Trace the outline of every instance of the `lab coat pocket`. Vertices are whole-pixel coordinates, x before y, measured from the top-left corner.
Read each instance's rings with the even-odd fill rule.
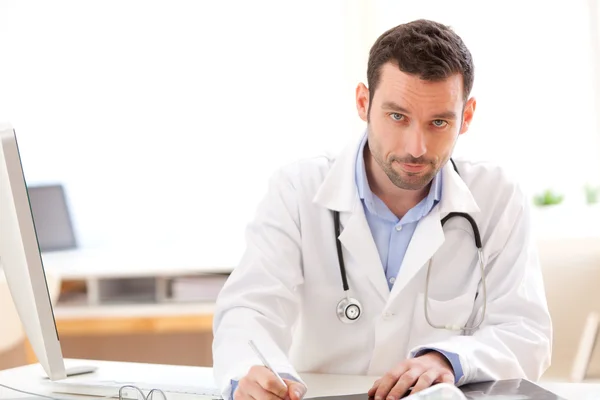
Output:
[[[450,337],[463,334],[461,328],[465,326],[472,312],[474,303],[474,294],[468,292],[447,300],[439,300],[429,297],[428,302],[427,315],[429,318],[429,323],[425,313],[425,298],[423,293],[418,294],[414,307],[409,347],[412,348],[444,340]]]

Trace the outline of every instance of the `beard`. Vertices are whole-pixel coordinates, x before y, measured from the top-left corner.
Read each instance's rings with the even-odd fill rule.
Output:
[[[420,190],[426,187],[433,179],[439,170],[435,161],[426,159],[422,157],[416,158],[409,156],[401,157],[395,156],[391,156],[384,160],[374,155],[375,160],[386,174],[392,183],[399,188],[407,190]],[[425,167],[423,170],[416,172],[405,171],[400,168],[399,163],[404,163],[416,165],[422,165]],[[394,163],[396,163],[396,169],[394,169]]]
[[[382,157],[376,146],[373,146],[370,139],[367,144],[373,158],[394,185],[401,189],[408,190],[420,190],[427,187],[441,168],[442,164],[438,158],[420,157],[416,158],[410,155],[403,156],[391,155],[386,159]],[[407,171],[401,168],[400,164],[422,165],[424,168],[418,171],[414,172]]]

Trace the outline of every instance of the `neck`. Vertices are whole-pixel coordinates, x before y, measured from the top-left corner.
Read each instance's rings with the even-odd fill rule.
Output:
[[[377,163],[366,145],[364,152],[364,157],[366,173],[369,186],[372,192],[385,203],[388,208],[400,219],[412,208],[417,205],[420,201],[426,197],[430,189],[431,183],[420,190],[409,190],[400,188],[395,185]]]

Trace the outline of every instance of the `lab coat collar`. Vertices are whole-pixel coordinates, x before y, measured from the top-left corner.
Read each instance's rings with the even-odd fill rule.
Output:
[[[355,179],[356,158],[363,136],[361,135],[359,139],[348,146],[337,157],[312,201],[331,210],[342,212],[350,212],[361,206]],[[480,210],[471,192],[461,177],[454,169],[452,164],[449,160],[442,169],[442,179],[443,183],[442,194],[439,204],[435,207],[439,209],[440,218],[451,212],[478,213]]]
[[[340,212],[340,224],[343,230],[338,238],[354,261],[347,269],[348,277],[356,282],[367,278],[380,296],[381,302],[386,303],[397,296],[429,258],[434,254],[444,241],[444,234],[441,223],[444,214],[455,211],[472,213],[480,211],[468,187],[454,170],[450,161],[442,169],[443,179],[442,198],[432,211],[419,222],[406,254],[397,280],[391,293],[388,286],[377,248],[370,230],[358,192],[355,176],[357,152],[360,146],[360,140],[343,150],[334,162],[314,198],[314,202],[330,210]]]
[[[320,205],[333,211],[346,212],[352,211],[359,201],[358,192],[355,179],[356,155],[360,145],[360,140],[357,142],[353,142],[344,149],[335,159],[323,182],[317,192],[313,200],[315,203]]]
[[[475,200],[470,190],[460,175],[455,170],[451,162],[449,160],[442,169],[443,183],[441,199],[439,205],[439,211],[442,217],[451,212],[476,213],[480,212],[480,209]]]

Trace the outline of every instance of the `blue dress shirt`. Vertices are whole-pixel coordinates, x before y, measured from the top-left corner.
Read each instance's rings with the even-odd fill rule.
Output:
[[[441,196],[442,183],[441,174],[437,174],[434,178],[428,196],[411,209],[400,219],[390,211],[383,201],[373,194],[368,183],[364,161],[363,153],[366,142],[366,134],[358,151],[356,162],[356,183],[358,191],[372,235],[379,253],[380,258],[387,280],[389,289],[391,290],[399,271],[405,254],[419,220],[426,216],[440,200]]]
[[[439,172],[432,181],[431,187],[427,196],[411,209],[400,219],[390,211],[383,201],[373,194],[368,183],[364,160],[364,149],[367,142],[367,135],[365,134],[358,151],[356,161],[356,183],[359,196],[362,202],[366,218],[376,245],[390,291],[394,284],[410,241],[420,219],[426,216],[441,199],[442,187],[442,176]],[[434,349],[423,349],[414,355],[418,356],[430,351],[436,351],[445,356],[453,368],[456,384],[463,375],[463,370],[457,354]]]

